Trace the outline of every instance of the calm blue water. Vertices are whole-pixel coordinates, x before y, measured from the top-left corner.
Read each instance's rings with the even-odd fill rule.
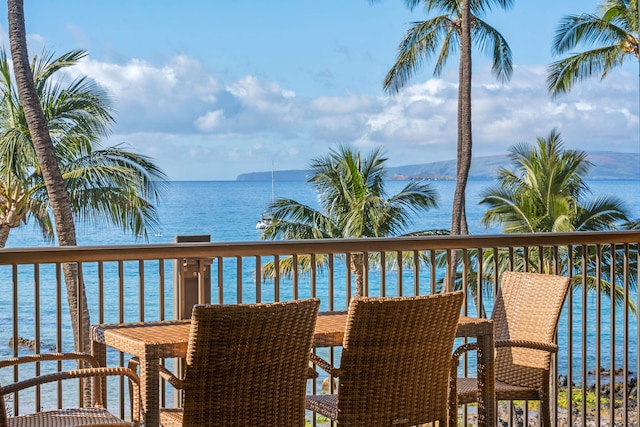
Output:
[[[216,181],[211,182],[174,182],[169,185],[159,208],[161,229],[149,237],[149,243],[171,243],[176,235],[210,234],[212,241],[248,241],[259,240],[259,233],[254,226],[271,198],[271,181]],[[432,184],[439,193],[439,207],[414,218],[414,226],[409,231],[450,228],[450,212],[455,185],[454,181],[433,181]],[[616,195],[625,199],[632,218],[640,218],[640,199],[637,181],[592,181],[588,182],[594,195]],[[144,243],[110,227],[96,227],[91,224],[78,224],[78,241],[80,245],[94,245]],[[467,189],[468,222],[472,234],[498,233],[497,229],[487,230],[479,223],[485,208],[478,205],[480,192],[493,184],[489,181],[470,181]],[[315,194],[306,183],[297,181],[275,183],[275,197],[291,198],[314,206],[318,205]],[[18,230],[13,230],[6,247],[24,247],[48,245],[31,225]],[[566,370],[566,342],[566,309],[561,320],[559,340],[564,353],[560,353],[560,371]],[[11,320],[11,302],[7,293],[0,293],[0,321],[4,323]],[[582,309],[586,309],[592,326],[595,313],[595,299],[591,297],[584,308],[575,303],[573,314],[575,320],[580,318]],[[574,370],[580,375],[580,327],[574,331]],[[637,325],[634,319],[631,323],[631,353],[634,371],[637,345]],[[591,352],[586,363],[590,370],[595,366],[593,328],[589,329],[587,340]],[[20,316],[25,325],[34,316],[28,300],[21,303]],[[43,324],[43,337],[54,341],[53,330],[55,319],[44,315],[50,321]],[[603,300],[602,324],[603,330],[609,330],[610,306]],[[407,182],[391,181],[387,183],[388,194],[394,194],[404,186]],[[609,337],[603,334],[602,364],[608,363]],[[157,291],[150,287],[145,300],[147,305],[157,301]],[[12,331],[0,329],[0,343],[6,343]],[[10,349],[0,345],[0,357],[8,356]],[[618,332],[622,326],[622,315],[615,318]],[[7,276],[0,275],[0,286],[4,286],[5,281]],[[131,275],[135,284],[137,271],[131,270]],[[227,302],[234,301],[225,297]]]
[[[195,181],[191,182],[173,182],[168,185],[159,208],[161,227],[158,234],[149,236],[149,243],[171,243],[176,235],[200,234],[210,234],[213,241],[246,241],[259,240],[259,232],[255,230],[255,225],[265,207],[271,199],[271,181]],[[450,228],[451,209],[455,181],[431,181],[439,195],[439,207],[414,218],[414,226],[411,231],[427,229]],[[625,200],[632,217],[640,218],[640,192],[637,181],[589,181],[593,195],[615,195]],[[142,243],[118,230],[107,227],[96,227],[92,224],[78,224],[78,241],[80,245]],[[469,227],[472,234],[498,233],[499,229],[485,229],[479,222],[486,209],[478,204],[481,192],[492,185],[492,181],[470,181],[467,190],[467,211]],[[318,207],[316,196],[309,185],[301,180],[275,183],[275,198],[289,198]],[[6,247],[23,247],[47,245],[32,226],[28,225],[21,229],[12,231]],[[397,192],[407,183],[402,181],[389,181],[386,185],[389,196]]]

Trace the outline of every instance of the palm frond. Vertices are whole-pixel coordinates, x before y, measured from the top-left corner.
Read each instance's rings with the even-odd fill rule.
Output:
[[[472,37],[480,50],[486,54],[490,54],[493,59],[492,73],[500,82],[504,83],[509,81],[513,72],[512,55],[511,50],[505,38],[494,28],[474,15],[472,27]]]
[[[383,87],[387,92],[396,93],[406,85],[414,74],[422,69],[424,63],[430,60],[435,55],[439,45],[441,47],[433,74],[438,76],[456,43],[451,43],[451,38],[458,36],[453,23],[449,15],[442,15],[425,21],[417,22],[407,31],[404,38],[399,44],[396,62],[386,76],[383,83]]]
[[[574,53],[565,58],[554,62],[548,68],[547,87],[550,94],[554,97],[570,91],[574,83],[579,82],[598,74],[603,80],[613,68],[622,64],[629,53],[640,58],[640,45],[637,34],[638,28],[638,18],[637,1],[634,8],[626,1],[613,0],[605,1],[601,4],[600,16],[592,14],[572,15],[567,16],[562,19],[555,34],[552,47],[554,55],[562,55],[568,52],[573,52],[579,47],[585,47],[585,52]]]

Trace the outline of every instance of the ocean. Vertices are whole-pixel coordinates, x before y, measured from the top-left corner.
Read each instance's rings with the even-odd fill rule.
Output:
[[[158,207],[161,227],[149,236],[148,243],[171,243],[176,236],[208,234],[213,242],[252,241],[259,240],[260,233],[255,226],[272,196],[272,183],[268,181],[205,181],[183,182],[170,182],[164,191],[161,203]],[[435,229],[446,229],[450,227],[451,208],[455,181],[430,181],[439,195],[439,207],[419,215],[414,215],[413,225],[408,231]],[[622,181],[588,181],[594,197],[606,194],[623,198],[632,218],[640,218],[639,181]],[[110,226],[78,223],[78,245],[115,245],[145,243]],[[480,222],[486,208],[478,204],[483,191],[492,185],[494,181],[469,181],[467,191],[468,222],[471,234],[498,234],[500,229],[485,229]],[[303,181],[275,182],[275,198],[289,198],[317,207],[318,201],[311,187]],[[49,245],[32,224],[11,231],[6,247],[35,247]],[[402,181],[387,181],[386,186],[388,195],[396,194],[407,183]],[[0,313],[0,319],[10,319],[10,301],[0,297],[0,308],[6,313]],[[632,344],[637,342],[637,325],[635,318],[630,322]],[[0,346],[0,357],[10,357],[10,347]],[[0,340],[5,342],[11,331],[0,331]],[[603,309],[602,318],[607,320],[609,307],[605,302]],[[636,346],[631,345],[630,358],[636,360]],[[561,348],[566,344],[566,335],[560,334],[559,341]],[[30,316],[33,310],[29,305],[21,315]],[[559,372],[566,370],[566,362],[560,361]],[[153,304],[157,299],[148,297],[146,304]],[[579,306],[574,312],[574,316],[579,316]],[[606,341],[602,353],[606,358]],[[46,331],[42,331],[44,337],[50,334]]]
[[[149,235],[148,243],[170,243],[177,235],[209,234],[212,241],[258,241],[261,233],[254,227],[271,199],[271,181],[176,181],[168,184],[158,208],[161,225],[160,229]],[[431,185],[436,189],[439,195],[439,207],[413,217],[413,226],[409,231],[450,228],[452,199],[455,187],[455,181],[431,181]],[[588,181],[594,197],[605,194],[617,196],[624,200],[632,218],[640,218],[640,193],[638,181]],[[146,243],[109,226],[79,223],[77,230],[79,245],[129,244]],[[487,229],[480,223],[486,207],[479,205],[480,193],[492,185],[494,181],[469,181],[467,191],[467,217],[471,234],[499,234],[499,228]],[[275,182],[275,198],[290,198],[318,208],[316,195],[308,184],[302,181]],[[33,247],[49,245],[42,238],[34,225],[27,225],[20,229],[12,230],[6,247]],[[387,181],[386,188],[388,195],[395,194],[406,185],[406,181]]]

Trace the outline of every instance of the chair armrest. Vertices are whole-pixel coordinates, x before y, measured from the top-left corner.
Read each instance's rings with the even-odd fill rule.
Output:
[[[133,400],[131,408],[132,412],[132,420],[138,424],[143,416],[143,411],[140,405],[140,381],[136,372],[128,368],[122,367],[99,367],[97,368],[84,368],[57,372],[33,377],[0,387],[0,394],[5,395],[13,393],[30,387],[63,380],[82,378],[104,378],[110,376],[125,376],[129,378],[132,394],[138,398]],[[101,395],[101,386],[94,387],[94,399],[97,403],[96,406],[101,407],[102,398]],[[65,359],[47,358],[47,360],[72,360],[70,359]],[[32,361],[42,361],[39,357]],[[28,359],[32,356],[24,356]]]
[[[174,388],[179,389],[184,389],[184,381],[173,374],[173,373],[163,366],[159,366],[159,373],[160,377],[170,383]]]
[[[482,357],[482,352],[480,346],[475,342],[471,342],[469,343],[463,344],[456,348],[452,356],[454,360],[454,365],[455,363],[456,367],[460,357],[466,352],[474,350],[478,352],[478,357]]]
[[[57,361],[72,360],[83,361],[93,368],[96,368],[100,366],[97,360],[89,353],[69,352],[67,353],[54,353],[34,354],[0,360],[0,369],[17,365],[29,363],[36,363],[48,361]]]
[[[495,341],[495,347],[497,348],[514,347],[532,349],[537,350],[546,351],[550,353],[558,353],[558,347],[556,344],[544,342],[539,342],[523,340],[504,340],[502,341]]]
[[[184,381],[176,376],[170,371],[160,364],[158,368],[159,370],[159,376],[163,379],[170,383],[174,388],[179,389],[184,389]],[[138,357],[132,357],[128,363],[128,367],[136,371],[137,367],[140,363]]]
[[[310,362],[318,366],[333,377],[339,377],[340,373],[341,373],[340,369],[333,366],[320,357],[313,353],[310,353]]]
[[[313,368],[314,367],[308,366],[307,371],[307,379],[315,379],[319,377],[319,376],[318,372]]]

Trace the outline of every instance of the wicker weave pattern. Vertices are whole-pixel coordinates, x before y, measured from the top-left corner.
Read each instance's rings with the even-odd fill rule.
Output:
[[[542,425],[549,425],[549,382],[551,354],[558,350],[553,341],[562,307],[569,287],[570,279],[566,277],[536,273],[506,272],[502,275],[501,285],[492,316],[496,343],[495,374],[496,400],[536,399],[541,401],[541,417]],[[475,379],[457,379],[458,403],[471,403],[477,399],[477,387]]]
[[[85,363],[91,367],[52,373],[30,378],[0,387],[0,427],[49,427],[66,426],[70,427],[81,426],[101,426],[124,427],[139,426],[140,417],[140,407],[139,380],[134,371],[123,367],[107,368],[100,368],[94,356],[82,353],[50,353],[48,354],[37,354],[13,358],[0,361],[0,368],[36,362],[74,360]],[[74,378],[91,378],[96,380],[93,399],[95,407],[62,409],[12,417],[7,417],[3,396],[38,385]],[[103,388],[100,384],[100,379],[109,376],[121,376],[128,377],[133,391],[132,412],[132,422],[126,422],[104,409],[104,402],[101,392]]]
[[[313,410],[335,420],[342,426],[369,426],[414,425],[438,421],[443,425],[447,419],[448,384],[451,362],[451,354],[463,297],[461,292],[416,297],[374,298],[355,297],[350,302],[339,375],[339,385],[337,399],[323,396],[307,396],[307,409]]]
[[[7,426],[12,427],[89,427],[98,426],[121,427],[130,427],[132,423],[128,423],[102,409],[94,408],[74,408],[72,409],[63,409],[55,411],[49,411],[26,415],[18,417],[9,418]]]
[[[304,404],[309,354],[319,305],[318,298],[278,303],[246,305],[196,305],[193,310],[184,378],[184,411],[160,410],[160,421],[163,426],[218,426],[248,426],[257,425],[304,426]]]
[[[507,272],[503,274],[501,289],[492,317],[494,321],[494,332],[496,343],[503,341],[523,340],[544,343],[553,343],[554,334],[568,287],[569,279],[565,277],[531,273],[519,273]],[[550,352],[525,348],[497,347],[496,352],[496,379],[511,384],[541,389],[544,375],[540,373],[549,369]]]

